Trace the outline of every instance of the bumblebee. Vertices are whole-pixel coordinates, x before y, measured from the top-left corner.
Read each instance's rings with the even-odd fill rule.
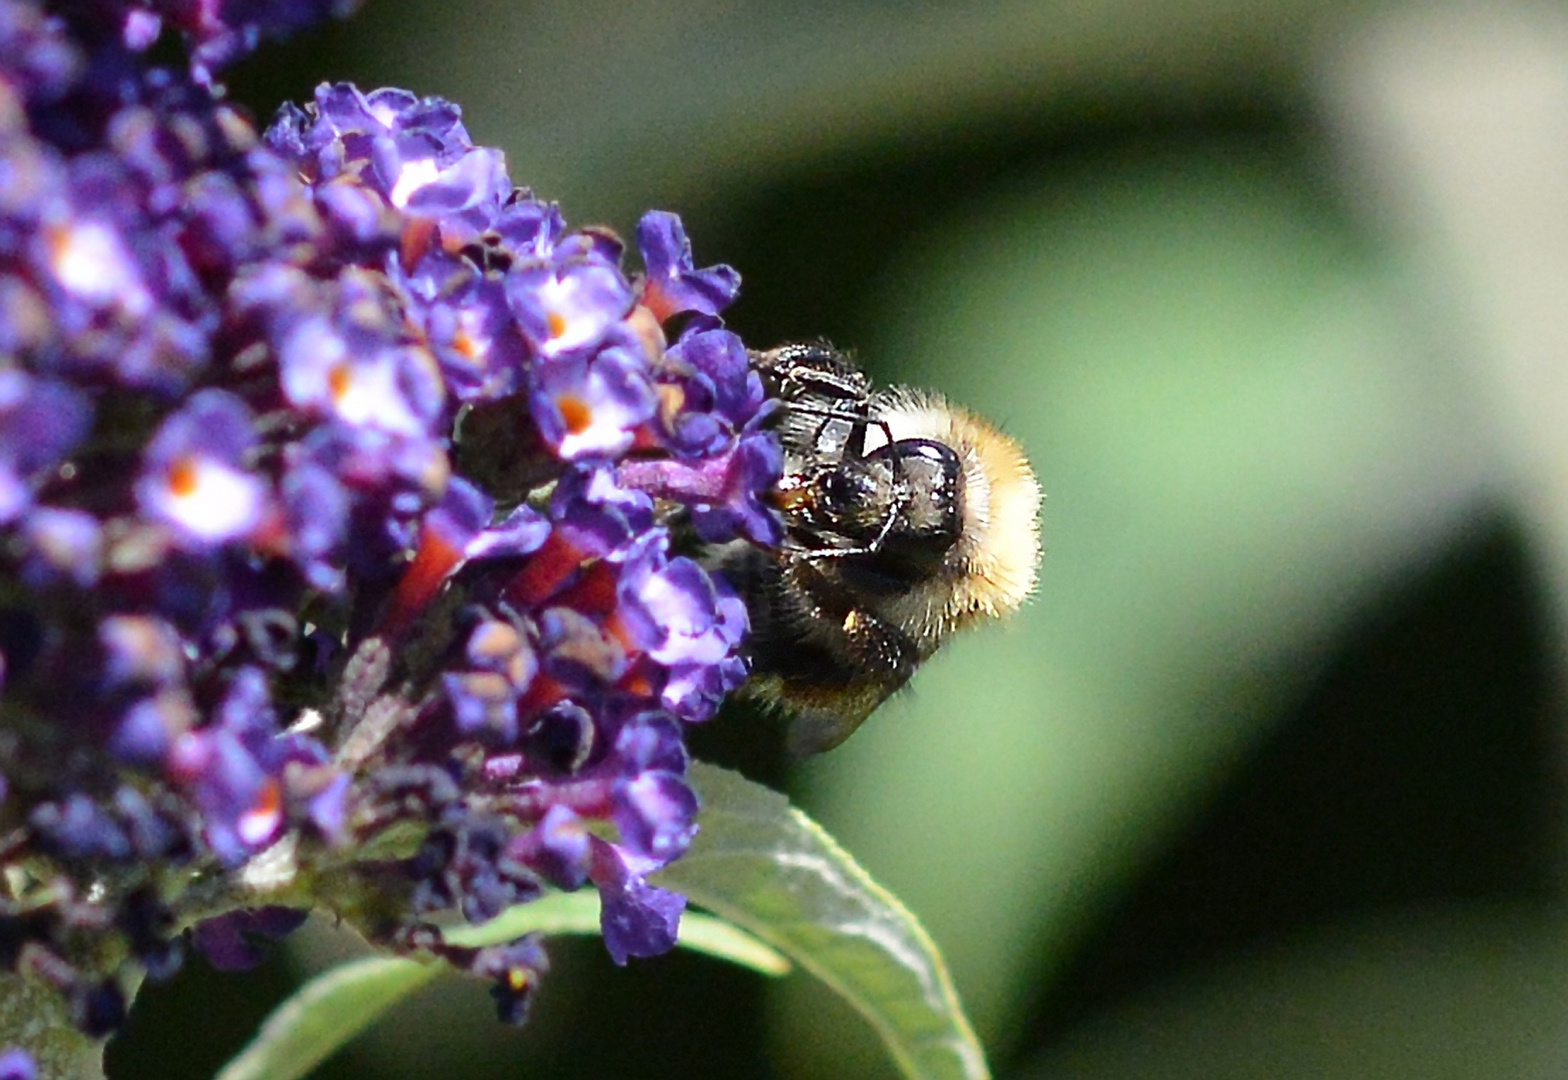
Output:
[[[878,389],[847,356],[825,344],[793,344],[752,355],[752,363],[783,408],[777,425],[786,459],[775,499],[785,521],[785,540],[775,552],[734,546],[720,558],[720,567],[746,598],[752,629],[748,692],[790,713],[789,750],[802,757],[840,744],[957,629],[1008,614],[1033,591],[1039,557],[1039,486],[1018,444],[978,417],[930,392],[897,386]]]

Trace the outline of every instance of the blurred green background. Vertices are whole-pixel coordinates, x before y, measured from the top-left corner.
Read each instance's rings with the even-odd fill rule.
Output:
[[[1205,0],[579,2],[373,0],[354,20],[265,53],[233,79],[233,93],[263,115],[326,78],[405,87],[458,100],[477,141],[506,148],[513,178],[560,202],[572,224],[607,223],[626,234],[650,206],[682,213],[702,264],[729,261],[746,277],[731,323],[753,347],[824,335],[854,349],[878,378],[928,385],[996,420],[1027,447],[1047,493],[1040,593],[1011,623],[954,642],[841,750],[787,771],[759,717],[736,711],[697,737],[698,752],[789,791],[924,920],[944,951],[1000,1078],[1560,1077],[1568,1074],[1568,912],[1564,897],[1560,599],[1568,565],[1568,423],[1562,423],[1568,351],[1568,22],[1554,9]],[[781,1080],[893,1076],[868,1030],[804,974],[776,984],[685,954],[614,970],[596,942],[562,942],[529,1027],[501,1030],[481,988],[449,982],[382,1024],[318,1075]],[[352,946],[319,927],[255,977],[219,977],[198,964],[147,994],[109,1059],[114,1077],[207,1078],[301,973]]]

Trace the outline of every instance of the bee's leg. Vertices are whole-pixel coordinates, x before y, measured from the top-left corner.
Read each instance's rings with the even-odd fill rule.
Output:
[[[795,712],[787,736],[787,752],[798,758],[832,749],[847,739],[884,700],[907,682],[919,661],[916,644],[900,630],[864,610],[852,609],[835,622],[824,623],[837,629],[836,642],[821,655],[832,660],[827,670],[819,670],[815,676],[786,680],[780,696]]]
[[[779,395],[791,401],[808,393],[828,399],[863,402],[870,391],[870,379],[842,353],[825,344],[801,344],[797,343],[750,354],[752,366],[774,383]]]
[[[887,685],[884,697],[908,681],[920,661],[916,643],[903,631],[866,610],[856,608],[844,615],[841,625],[847,647],[858,659],[862,670],[875,675],[877,681]]]

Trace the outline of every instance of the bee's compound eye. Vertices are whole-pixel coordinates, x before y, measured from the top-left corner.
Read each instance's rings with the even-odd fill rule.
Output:
[[[848,463],[828,472],[822,479],[822,495],[824,508],[837,515],[849,514],[857,507],[876,497],[877,482],[859,463]]]
[[[925,439],[905,439],[882,448],[872,456],[889,460],[904,491],[904,500],[897,532],[912,539],[918,536],[944,548],[957,538],[961,525],[964,490],[962,463],[954,450],[944,443]]]
[[[854,545],[874,543],[884,532],[889,515],[896,513],[899,499],[893,470],[889,462],[852,459],[820,473],[814,481],[813,515],[815,523]]]

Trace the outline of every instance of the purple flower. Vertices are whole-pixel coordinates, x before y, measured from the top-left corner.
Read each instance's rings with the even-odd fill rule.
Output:
[[[558,804],[550,807],[536,826],[511,841],[509,852],[511,857],[529,866],[558,888],[569,892],[580,888],[587,880],[591,860],[590,837],[586,824],[577,813],[565,805]]]
[[[353,840],[349,828],[349,815],[354,778],[346,772],[328,772],[324,783],[314,793],[309,793],[307,803],[307,814],[310,822],[321,836],[334,848],[344,848]]]
[[[740,687],[746,680],[748,671],[745,661],[738,655],[731,654],[712,664],[684,664],[673,667],[660,698],[671,713],[685,720],[698,722],[710,719],[715,715],[726,696]]]
[[[83,320],[97,313],[135,320],[147,316],[152,310],[154,299],[131,248],[113,221],[84,216],[75,220],[64,220],[38,233],[35,261],[61,292],[84,307]],[[75,208],[61,207],[62,216]]]
[[[722,603],[707,573],[692,560],[681,556],[655,568],[664,558],[651,556],[631,563],[622,577],[621,597],[624,609],[639,623],[639,642],[654,659],[666,665],[717,662],[730,652],[744,634],[744,607],[726,602]]]
[[[308,915],[308,911],[279,906],[239,909],[226,915],[200,921],[194,929],[195,944],[216,968],[227,971],[247,970],[260,964],[266,957],[260,945],[282,940],[303,924]]]
[[[58,802],[46,802],[38,804],[29,816],[28,824],[37,836],[40,847],[45,853],[73,859],[114,861],[127,858],[133,853],[129,840],[112,816],[85,795],[73,794]]]
[[[125,14],[122,32],[122,39],[126,48],[134,52],[140,52],[152,46],[162,32],[162,16],[150,10],[142,9],[134,9]]]
[[[621,727],[616,737],[616,754],[625,765],[627,774],[639,775],[650,770],[655,770],[683,776],[690,760],[684,743],[684,729],[673,718],[656,711],[644,711],[634,715]]]
[[[629,848],[662,865],[684,854],[696,832],[697,797],[681,777],[671,772],[648,770],[621,784],[616,791],[616,820],[622,843]]]
[[[555,265],[521,265],[506,276],[507,298],[524,336],[537,354],[546,358],[590,350],[599,345],[632,309],[633,299],[629,284],[614,265],[594,256],[569,260]]]
[[[428,435],[445,408],[445,391],[436,362],[427,348],[405,341],[389,296],[378,282],[359,272],[344,272],[324,297],[329,305],[282,330],[278,346],[282,388],[292,405],[320,417],[332,419],[351,429],[416,438]]]
[[[504,249],[525,262],[543,263],[552,257],[566,233],[566,223],[558,207],[552,203],[544,203],[529,197],[513,198],[503,207],[494,224],[494,228]]]
[[[252,415],[242,401],[225,391],[213,389],[196,393],[185,408],[169,417],[148,446],[136,492],[144,514],[172,528],[184,542],[200,549],[251,536],[260,527],[270,507],[270,485],[247,468],[246,459],[257,441]]]
[[[20,525],[29,556],[20,568],[24,578],[35,587],[42,587],[52,581],[64,579],[81,588],[91,588],[101,576],[104,545],[102,528],[97,518],[83,511],[35,506]]]
[[[551,500],[550,515],[557,524],[556,534],[566,538],[577,551],[584,555],[609,555],[626,545],[635,537],[647,531],[652,524],[653,502],[645,493],[618,486],[613,472],[601,466],[584,466],[566,472],[558,483]]]
[[[473,148],[449,164],[439,166],[435,157],[405,161],[389,197],[393,205],[416,216],[438,221],[444,242],[454,246],[475,242],[490,228],[512,187],[506,173],[503,154],[496,150]]]
[[[722,453],[692,461],[676,458],[623,460],[616,477],[623,486],[689,506],[698,537],[710,543],[720,543],[741,537],[764,547],[776,547],[783,541],[783,523],[778,511],[765,498],[782,474],[783,453],[773,432],[757,426],[742,433],[736,443]]]
[[[429,282],[411,313],[420,323],[450,384],[459,400],[474,401],[500,398],[515,392],[523,379],[527,358],[527,345],[509,309],[503,284],[497,280],[481,277],[459,262],[442,255],[429,255],[420,263],[420,276],[410,280],[411,288]]]
[[[82,395],[63,383],[34,377],[15,369],[0,370],[0,522],[11,521],[33,502],[36,487],[43,483],[49,471],[56,467],[88,433],[92,423],[92,407]]]
[[[625,452],[635,441],[637,430],[655,414],[656,397],[644,363],[627,349],[607,348],[590,357],[567,357],[539,365],[535,373],[533,399],[535,420],[546,443],[565,461],[585,457],[615,457]]]
[[[595,837],[590,839],[593,852],[592,876],[601,896],[601,931],[612,960],[623,967],[631,957],[656,956],[668,951],[677,941],[680,917],[685,907],[685,898],[678,894],[649,885],[614,845]]]
[[[715,455],[731,447],[738,434],[760,414],[765,398],[760,377],[750,366],[748,355],[740,339],[732,332],[702,323],[691,328],[668,352],[658,375],[662,391],[661,423],[667,445],[678,454],[694,457]]]
[[[296,109],[286,109],[267,136],[270,145],[292,159],[320,182],[330,219],[338,220],[345,233],[367,241],[372,234],[363,227],[378,219],[391,225],[396,219],[380,217],[372,202],[348,196],[356,190],[374,194],[382,206],[435,225],[453,249],[474,241],[492,225],[511,191],[500,152],[473,146],[455,105],[433,98],[419,98],[402,90],[381,90],[366,94],[347,84],[322,85],[316,93],[314,118]]]
[[[329,468],[317,461],[297,455],[282,478],[279,493],[290,543],[290,556],[313,587],[328,593],[338,593],[343,589],[346,579],[343,547],[349,538],[354,500],[348,488]]]
[[[713,472],[721,472],[722,480],[711,496],[694,498],[692,504],[693,524],[702,540],[718,544],[741,536],[763,547],[777,547],[783,540],[783,524],[777,509],[763,499],[782,475],[783,455],[777,440],[770,431],[757,429],[744,433],[732,451],[707,467]]]
[[[411,902],[415,912],[457,909],[468,921],[477,923],[490,920],[510,905],[536,898],[542,890],[529,869],[510,857],[506,849],[512,832],[505,821],[490,813],[447,814],[447,820],[427,834],[425,842],[409,868],[419,882]]]
[[[483,490],[461,478],[456,478],[448,486],[440,503],[430,509],[423,521],[427,532],[439,536],[445,546],[457,552],[466,551],[489,526],[495,509],[495,502]]]
[[[7,1048],[0,1052],[0,1080],[36,1080],[38,1074],[36,1064],[30,1055],[18,1048]]]
[[[494,977],[491,993],[496,1000],[498,1018],[504,1023],[516,1026],[526,1022],[533,992],[542,974],[548,970],[548,959],[543,949],[541,935],[528,935],[511,944],[483,949],[469,969],[474,975]]]
[[[186,790],[205,821],[202,838],[224,867],[237,867],[275,838],[283,821],[282,791],[233,732],[212,728],[185,733],[169,753],[169,776]]]
[[[482,559],[524,555],[538,550],[550,534],[550,524],[543,514],[526,505],[515,507],[502,521],[480,531],[469,540],[464,550],[469,559]]]
[[[110,688],[133,686],[155,688],[179,684],[185,673],[184,643],[175,628],[157,617],[138,615],[106,615],[99,624],[97,638],[104,655],[100,676]]]
[[[26,246],[28,261],[51,306],[57,332],[69,345],[61,367],[102,369],[124,385],[173,394],[188,385],[194,373],[208,361],[207,321],[213,310],[179,242],[184,225],[180,203],[161,210],[153,203],[157,193],[130,165],[103,151],[70,158],[38,199],[28,222],[33,227]],[[172,163],[159,160],[160,170]]]
[[[109,741],[109,749],[121,762],[150,769],[160,765],[167,760],[177,738],[195,724],[195,706],[185,694],[177,690],[167,690],[135,701],[128,706],[117,722]]]
[[[676,314],[694,312],[710,316],[717,315],[733,301],[739,291],[740,276],[732,267],[721,265],[702,270],[695,270],[691,245],[679,218],[667,212],[652,211],[644,215],[638,226],[637,237],[646,270],[642,300],[662,321]]]
[[[440,947],[439,953],[469,974],[492,981],[491,994],[496,1001],[498,1016],[504,1024],[519,1025],[526,1020],[534,991],[540,978],[548,969],[548,960],[539,934],[530,934],[509,943],[477,949],[465,949],[449,946]]]
[[[469,670],[449,672],[443,676],[446,693],[452,704],[454,719],[460,731],[467,735],[482,735],[504,745],[515,741],[518,733],[517,701],[527,691],[538,669],[537,657],[525,634],[519,627],[499,619],[488,619],[478,624],[470,634],[465,649]]]

